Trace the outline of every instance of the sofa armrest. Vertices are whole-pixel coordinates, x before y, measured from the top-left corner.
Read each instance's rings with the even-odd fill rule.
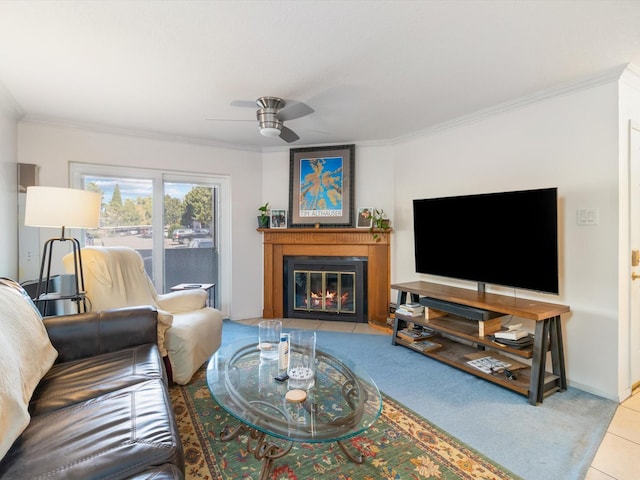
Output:
[[[131,307],[69,315],[45,317],[43,321],[51,341],[58,352],[57,362],[69,361],[115,351],[133,346],[150,343],[157,343],[157,310],[152,307]]]
[[[186,290],[176,291],[158,295],[156,301],[158,308],[165,310],[171,313],[178,313],[202,309],[206,306],[208,295],[203,289],[192,289]]]

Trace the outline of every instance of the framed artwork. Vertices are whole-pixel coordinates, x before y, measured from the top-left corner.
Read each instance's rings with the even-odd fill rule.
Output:
[[[271,228],[287,228],[287,214],[285,209],[271,209],[271,222],[270,224]]]
[[[371,207],[359,207],[358,210],[356,225],[357,228],[372,228],[373,210]]]
[[[355,145],[340,145],[336,146],[299,148],[290,150],[290,174],[289,227],[306,227],[316,225],[327,227],[353,227],[355,223],[353,200],[354,202]]]

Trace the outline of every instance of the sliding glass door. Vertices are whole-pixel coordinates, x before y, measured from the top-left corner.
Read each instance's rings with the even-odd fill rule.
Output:
[[[85,231],[84,245],[107,246],[128,246],[138,251],[144,260],[145,269],[159,292],[169,292],[173,286],[183,283],[206,283],[218,285],[220,276],[220,210],[218,206],[220,198],[220,186],[214,179],[160,172],[89,165],[72,165],[72,180],[75,187],[96,191],[102,195],[100,228]],[[213,305],[219,304],[220,289],[214,287],[210,293]]]
[[[164,181],[164,286],[165,290],[182,283],[199,284],[217,284],[219,271],[217,210],[218,188],[214,185],[172,181]],[[215,295],[217,291],[215,287],[211,293],[213,304],[218,304]]]

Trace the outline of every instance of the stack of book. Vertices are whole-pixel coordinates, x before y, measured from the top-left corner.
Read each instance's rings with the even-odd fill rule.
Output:
[[[529,332],[525,330],[521,329],[514,329],[512,330],[503,330],[494,332],[494,336],[498,339],[517,340],[524,337],[528,336]]]
[[[534,335],[527,331],[522,329],[514,329],[512,330],[495,332],[493,335],[496,342],[516,348],[525,348],[531,346],[533,343]]]
[[[418,303],[414,302],[412,303],[407,303],[401,305],[397,308],[395,313],[410,317],[419,317],[424,316],[424,307]]]
[[[389,317],[390,319],[394,319],[395,317],[396,305],[395,303],[391,303],[389,307]]]
[[[413,329],[405,328],[407,329],[398,330],[397,336],[405,340],[412,342],[418,342],[428,338],[432,336],[433,332],[429,330],[417,329]]]
[[[424,352],[435,350],[442,347],[442,345],[438,343],[428,340],[423,340],[421,341],[412,343],[411,348],[413,348],[419,351]]]

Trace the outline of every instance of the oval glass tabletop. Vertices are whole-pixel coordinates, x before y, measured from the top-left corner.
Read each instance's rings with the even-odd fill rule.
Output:
[[[379,390],[369,375],[354,364],[340,359],[320,349],[316,350],[316,373],[315,384],[306,391],[306,398],[300,402],[289,401],[285,397],[289,390],[288,381],[278,381],[274,378],[279,374],[277,359],[273,361],[261,360],[256,341],[249,339],[222,346],[210,360],[207,370],[207,384],[213,397],[223,409],[246,425],[266,434],[294,442],[339,442],[363,432],[376,421],[382,411],[382,400]]]

